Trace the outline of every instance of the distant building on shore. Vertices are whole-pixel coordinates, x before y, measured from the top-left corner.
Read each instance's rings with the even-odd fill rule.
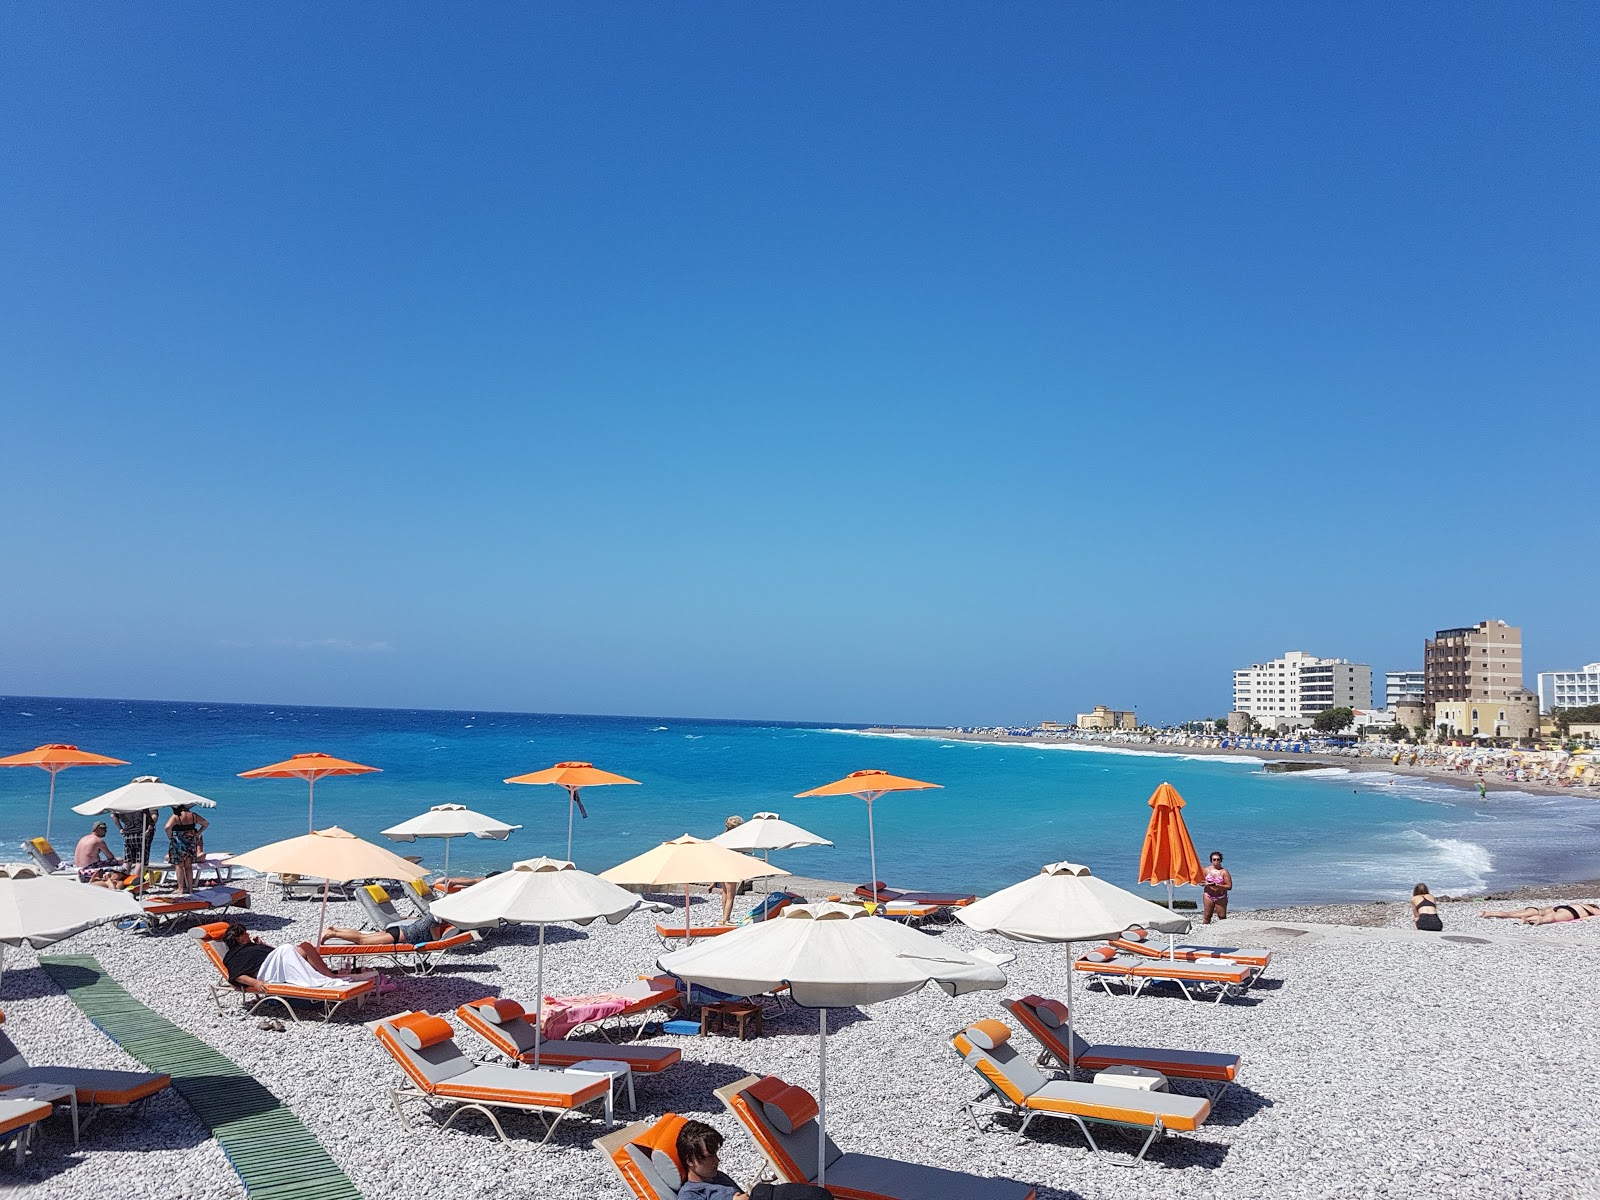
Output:
[[[1103,705],[1096,705],[1092,712],[1077,714],[1077,726],[1080,730],[1101,731],[1110,731],[1117,730],[1132,731],[1137,729],[1137,720],[1134,710],[1112,710]]]
[[[1281,658],[1234,671],[1234,711],[1247,714],[1265,727],[1292,728],[1310,724],[1318,714],[1332,707],[1370,709],[1372,694],[1372,667],[1342,659],[1324,659],[1299,651],[1290,651]]]
[[[1392,709],[1403,703],[1423,703],[1425,699],[1425,673],[1420,671],[1391,671],[1385,673],[1385,707]]]
[[[1537,675],[1537,687],[1541,711],[1548,713],[1558,708],[1567,709],[1600,705],[1600,662],[1587,664],[1578,671],[1542,672]]]
[[[1445,737],[1466,737],[1522,741],[1535,737],[1540,727],[1537,697],[1534,693],[1519,689],[1512,692],[1503,700],[1447,700],[1434,705],[1434,727]]]
[[[1424,700],[1433,714],[1431,722],[1436,728],[1440,723],[1436,711],[1441,703],[1476,700],[1502,701],[1523,690],[1521,629],[1500,620],[1485,620],[1474,626],[1439,630],[1424,643]]]

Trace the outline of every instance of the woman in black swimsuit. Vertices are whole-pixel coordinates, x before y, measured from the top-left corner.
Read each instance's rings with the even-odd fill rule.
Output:
[[[1516,919],[1530,925],[1561,923],[1600,916],[1600,904],[1576,901],[1549,907],[1526,907],[1518,910],[1500,911],[1485,911],[1479,915],[1486,918]]]
[[[1415,886],[1411,900],[1415,928],[1422,931],[1441,932],[1443,927],[1438,911],[1436,901],[1425,883],[1420,883]]]

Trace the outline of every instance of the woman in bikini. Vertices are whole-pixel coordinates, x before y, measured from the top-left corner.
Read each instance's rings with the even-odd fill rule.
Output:
[[[169,859],[175,870],[179,892],[185,895],[193,891],[195,882],[195,868],[203,853],[203,834],[209,822],[183,805],[175,805],[165,827],[169,841]]]
[[[1485,918],[1516,919],[1530,925],[1537,925],[1573,921],[1600,916],[1600,904],[1577,901],[1570,901],[1550,907],[1539,907],[1529,906],[1518,910],[1502,911],[1485,911],[1479,915]]]
[[[1223,856],[1221,852],[1211,852],[1210,864],[1204,875],[1203,892],[1203,924],[1210,924],[1214,915],[1218,920],[1227,919],[1228,896],[1233,884],[1231,874],[1223,865]]]
[[[1426,884],[1420,883],[1415,886],[1411,901],[1415,928],[1422,931],[1442,932],[1443,926],[1438,912],[1437,903]]]

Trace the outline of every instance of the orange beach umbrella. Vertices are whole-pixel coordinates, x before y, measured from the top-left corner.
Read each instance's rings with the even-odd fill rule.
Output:
[[[62,744],[47,744],[28,751],[0,759],[0,766],[32,766],[48,771],[51,776],[45,835],[47,842],[50,837],[56,776],[60,771],[73,766],[88,765],[127,765],[126,761],[82,751],[75,746]]]
[[[1168,907],[1171,911],[1173,885],[1197,885],[1204,882],[1204,871],[1181,812],[1186,803],[1176,789],[1166,782],[1162,782],[1148,801],[1152,811],[1141,852],[1139,882],[1167,885]]]
[[[875,836],[872,817],[872,801],[889,792],[938,788],[942,785],[896,776],[881,770],[869,769],[854,772],[838,781],[797,794],[797,798],[845,795],[854,795],[866,801],[869,820],[869,847],[872,875],[870,887],[875,898],[880,894],[880,882],[876,872],[875,849]]]
[[[378,772],[382,769],[334,757],[321,753],[314,752],[297,754],[281,762],[239,773],[239,777],[248,779],[265,778],[300,778],[308,781],[308,831],[314,831],[314,788],[316,780],[327,776],[354,775]]]
[[[569,797],[567,849],[566,858],[571,861],[573,814],[574,807],[586,818],[586,811],[579,796],[581,787],[620,784],[638,785],[639,781],[596,768],[592,763],[580,761],[568,761],[555,764],[552,768],[504,779],[506,784],[552,784],[565,787]]]

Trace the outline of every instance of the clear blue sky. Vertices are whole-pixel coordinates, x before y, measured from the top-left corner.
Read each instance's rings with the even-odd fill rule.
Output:
[[[1525,626],[1529,674],[1600,659],[1594,408],[1600,376],[1600,17],[1587,5],[721,5],[19,5],[0,40],[0,538],[0,692],[902,722],[1056,719],[1098,701],[1163,720],[1224,711],[1232,668],[1295,648],[1393,667],[1416,666],[1432,629],[1497,616]]]

